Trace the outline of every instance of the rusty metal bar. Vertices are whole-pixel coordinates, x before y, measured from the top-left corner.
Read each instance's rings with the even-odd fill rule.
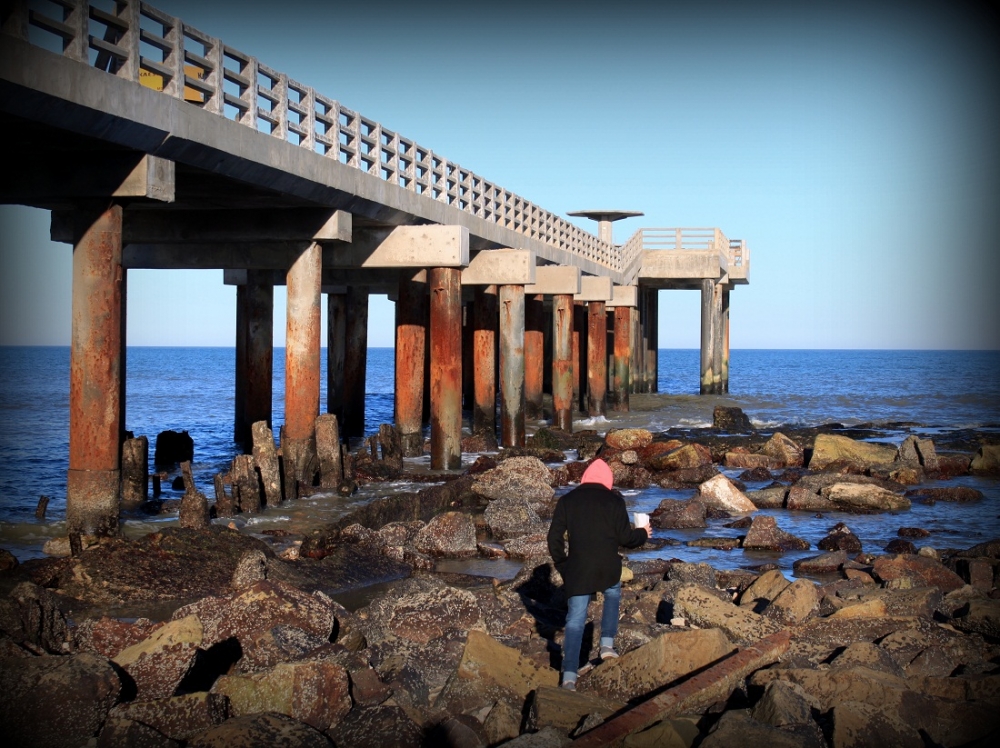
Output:
[[[253,447],[252,424],[259,421],[265,421],[270,429],[272,424],[273,356],[273,286],[269,281],[269,274],[248,270],[247,277],[244,317],[246,326],[245,351],[246,371],[244,412],[246,427],[245,437],[242,441],[245,453],[250,453]]]
[[[67,478],[67,528],[70,533],[110,535],[118,533],[120,493],[120,448],[123,430],[123,330],[122,206],[112,205],[103,209],[78,211],[75,217],[72,296],[72,331],[71,335],[69,467]]]
[[[496,413],[496,354],[498,319],[498,293],[496,284],[486,286],[475,286],[473,352],[474,386],[473,433],[481,434],[485,433],[495,438],[497,422]]]
[[[363,437],[365,433],[365,409],[368,313],[369,292],[366,286],[349,286],[346,294],[345,327],[345,344],[343,416],[343,436],[346,441],[353,437]]]
[[[614,308],[614,364],[612,386],[614,394],[613,410],[620,412],[629,412],[629,401],[632,337],[632,307],[623,306]]]
[[[317,243],[311,243],[292,264],[287,273],[287,307],[285,361],[285,407],[284,440],[282,445],[286,485],[292,489],[285,496],[297,496],[295,481],[311,484],[310,466],[315,463],[315,421],[319,413],[320,375],[322,247]]]
[[[427,283],[410,280],[400,280],[396,312],[395,379],[395,424],[400,433],[404,456],[412,457],[421,455],[423,451],[422,421],[424,388],[425,352],[427,329]]]
[[[430,300],[431,412],[431,469],[456,469],[461,467],[462,327],[461,270],[457,268],[433,268],[428,273]]]
[[[569,294],[561,294],[553,296],[553,356],[552,375],[553,425],[568,432],[572,430],[573,374],[572,337],[574,310],[573,297]]]
[[[499,289],[500,371],[501,403],[501,445],[505,447],[519,447],[525,445],[525,366],[524,333],[525,299],[523,285],[502,285]]]
[[[542,418],[544,373],[544,295],[536,294],[525,298],[524,339],[524,370],[525,414],[528,419],[538,419]]]
[[[343,408],[344,398],[344,374],[346,343],[346,295],[342,293],[329,293],[327,299],[328,319],[327,352],[327,398],[326,411],[336,416],[339,423],[343,424],[344,412]]]
[[[604,722],[572,742],[573,748],[603,748],[622,745],[625,738],[673,715],[697,712],[728,698],[736,686],[752,673],[777,661],[790,645],[791,635],[789,629],[784,629],[751,646],[723,659],[678,685],[662,692],[650,699]]]
[[[588,305],[587,366],[587,412],[590,417],[602,416],[606,414],[607,391],[607,318],[605,301],[591,301]]]

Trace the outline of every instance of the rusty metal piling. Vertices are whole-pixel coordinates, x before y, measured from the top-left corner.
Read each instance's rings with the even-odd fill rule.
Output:
[[[428,274],[430,298],[431,415],[431,469],[458,469],[461,465],[462,367],[462,327],[461,272],[459,268],[432,268]]]
[[[486,434],[495,439],[496,435],[496,357],[498,314],[498,293],[496,285],[477,286],[475,288],[474,311],[473,357],[474,387],[473,433]]]
[[[607,318],[605,301],[592,301],[588,303],[587,366],[587,412],[589,417],[603,416],[606,412],[607,390]]]
[[[558,294],[553,297],[553,354],[552,375],[553,425],[568,432],[572,430],[573,376],[572,337],[574,310],[572,294]]]
[[[123,315],[122,206],[113,205],[101,209],[77,211],[74,235],[70,372],[70,413],[69,468],[67,478],[67,528],[70,533],[109,535],[118,533],[120,492],[120,447],[123,431]]]
[[[525,321],[525,298],[523,285],[500,285],[499,293],[500,367],[501,409],[501,445],[505,447],[519,447],[525,445]]]
[[[352,286],[347,289],[346,300],[344,382],[343,411],[342,427],[344,440],[348,442],[351,437],[363,437],[365,432],[365,387],[367,356],[367,337],[369,292],[366,286]]]
[[[524,297],[524,372],[525,416],[530,419],[542,418],[544,373],[544,297],[540,293]]]
[[[400,280],[396,307],[395,384],[395,423],[400,435],[404,456],[411,457],[422,455],[423,450],[422,420],[423,410],[426,335],[427,331],[427,282],[415,280]]]
[[[633,334],[632,325],[632,308],[627,306],[620,306],[614,308],[614,363],[612,388],[614,393],[613,410],[620,412],[628,412],[630,383],[632,338]]]

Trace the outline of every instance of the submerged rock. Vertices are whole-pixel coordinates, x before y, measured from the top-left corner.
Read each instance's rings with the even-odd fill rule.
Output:
[[[741,546],[746,550],[784,551],[789,550],[806,550],[810,547],[808,542],[791,534],[778,527],[774,517],[766,515],[754,517]]]

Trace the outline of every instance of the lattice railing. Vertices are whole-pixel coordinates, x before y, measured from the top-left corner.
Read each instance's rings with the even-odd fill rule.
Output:
[[[131,80],[365,172],[393,184],[618,272],[635,265],[638,255],[631,256],[556,215],[454,163],[275,70],[147,4],[134,0],[9,0],[3,4],[2,31],[126,79]]]

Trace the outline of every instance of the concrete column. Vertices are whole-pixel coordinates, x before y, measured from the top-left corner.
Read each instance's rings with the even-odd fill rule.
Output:
[[[500,372],[501,406],[501,447],[520,447],[525,445],[525,301],[523,285],[500,285],[499,292]]]
[[[722,376],[722,393],[729,393],[729,369],[730,347],[730,290],[727,286],[722,293],[722,328],[723,326],[722,366],[721,370]]]
[[[429,271],[431,364],[431,469],[456,469],[461,467],[462,367],[462,327],[461,272],[459,268],[434,268]]]
[[[270,429],[272,425],[273,387],[273,286],[266,278],[267,274],[256,271],[247,271],[247,285],[243,287],[244,353],[243,361],[245,366],[243,396],[243,411],[245,430],[236,439],[243,445],[244,452],[250,454],[253,445],[251,429],[253,423],[264,420]]]
[[[701,357],[700,394],[714,394],[718,392],[717,382],[721,384],[721,329],[722,318],[721,309],[722,297],[720,285],[711,279],[704,279],[702,283],[701,316]]]
[[[568,432],[572,431],[573,377],[572,338],[574,310],[572,294],[553,295],[552,360],[553,425]]]
[[[643,359],[644,347],[642,343],[642,328],[641,319],[642,313],[641,292],[637,291],[639,305],[631,311],[631,349],[629,373],[630,384],[628,389],[630,393],[643,393],[644,363]]]
[[[590,418],[606,414],[607,386],[607,317],[605,301],[591,301],[588,305],[588,324],[587,347],[588,354],[587,371],[587,412]]]
[[[123,332],[122,206],[113,205],[103,210],[81,211],[76,215],[75,242],[73,256],[69,460],[67,480],[67,528],[70,533],[117,535],[119,524],[120,483],[120,450],[123,428]]]
[[[524,333],[524,381],[526,417],[532,419],[540,419],[542,414],[544,371],[544,297],[540,293],[525,298]]]
[[[614,308],[614,368],[612,384],[614,395],[613,410],[620,412],[629,412],[630,373],[631,369],[632,327],[633,307],[620,306]]]
[[[369,295],[368,288],[364,286],[349,286],[346,296],[344,385],[343,407],[344,413],[342,432],[346,441],[351,437],[363,437],[365,433],[365,410],[367,346],[368,310]]]
[[[247,339],[248,333],[247,308],[247,284],[238,284],[236,288],[236,327],[235,336],[234,431],[234,441],[245,446],[246,435],[250,433],[251,424],[247,421],[246,412],[246,401],[247,381],[249,374],[249,369],[247,357]]]
[[[344,416],[344,375],[346,348],[346,293],[329,293],[327,299],[328,318],[327,333],[327,412],[336,416],[341,431],[343,430]]]
[[[315,422],[319,412],[320,379],[322,247],[317,243],[312,243],[293,263],[287,273],[287,304],[285,362],[285,418],[282,448],[285,475],[286,497],[298,497],[296,482],[311,484],[316,463]]]
[[[646,319],[646,367],[647,391],[653,393],[658,392],[658,306],[659,290],[651,287],[647,290],[646,305],[647,310]]]
[[[427,328],[427,283],[410,280],[404,280],[399,282],[399,295],[396,304],[395,373],[395,422],[401,437],[404,456],[413,457],[423,454],[422,418],[424,389],[425,351]]]
[[[573,407],[581,410],[585,409],[584,400],[584,389],[581,389],[581,372],[586,371],[586,339],[587,315],[586,304],[581,301],[574,301],[573,312],[572,349],[571,353],[573,373]]]
[[[479,434],[484,433],[496,439],[496,357],[498,314],[498,293],[496,285],[475,286],[473,352],[474,386],[473,433]]]

